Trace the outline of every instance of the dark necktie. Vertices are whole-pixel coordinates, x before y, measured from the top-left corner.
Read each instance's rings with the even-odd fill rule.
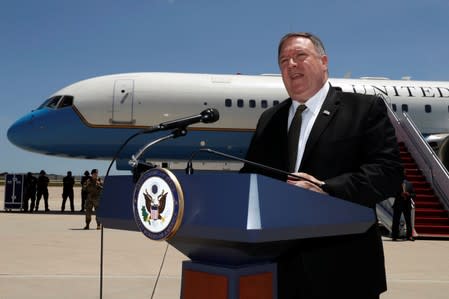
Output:
[[[288,167],[289,172],[294,172],[296,171],[295,167],[297,158],[298,146],[299,137],[301,128],[302,117],[302,113],[307,107],[301,103],[298,107],[292,120],[288,133],[288,154],[289,162]]]

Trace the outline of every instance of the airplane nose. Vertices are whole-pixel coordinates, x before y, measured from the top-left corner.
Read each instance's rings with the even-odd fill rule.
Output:
[[[30,132],[29,128],[31,124],[33,119],[33,115],[32,114],[28,114],[15,122],[11,125],[7,132],[7,137],[10,142],[15,145],[21,148],[26,148],[26,146],[25,146],[30,139]]]
[[[9,141],[16,146],[26,150],[33,151],[33,147],[35,147],[39,137],[38,138],[39,133],[36,127],[36,115],[37,111],[33,111],[20,118],[11,125],[8,130],[7,135]]]

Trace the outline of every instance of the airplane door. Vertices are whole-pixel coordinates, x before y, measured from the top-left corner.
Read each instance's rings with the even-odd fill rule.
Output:
[[[116,80],[114,84],[113,105],[111,123],[122,123],[127,124],[134,123],[133,114],[134,87],[134,80],[128,79],[123,79],[119,80]]]

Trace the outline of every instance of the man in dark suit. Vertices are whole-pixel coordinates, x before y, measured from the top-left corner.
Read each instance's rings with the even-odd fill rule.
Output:
[[[31,172],[30,173],[29,171],[25,177],[24,184],[25,188],[24,205],[23,204],[25,213],[26,212],[28,211],[28,201],[31,200],[30,208],[29,210],[31,213],[35,210],[34,209],[36,198],[36,191],[37,181],[36,177],[33,176]]]
[[[400,191],[395,198],[393,206],[393,210],[392,237],[393,241],[396,241],[399,236],[399,225],[401,216],[403,213],[406,224],[406,238],[410,241],[414,241],[413,234],[413,228],[411,218],[411,211],[414,205],[414,200],[416,196],[412,183],[405,179],[404,179]]]
[[[246,156],[247,159],[297,174],[309,180],[296,180],[262,171],[247,164],[242,168],[242,172],[255,172],[274,177],[316,192],[325,193],[375,209],[376,203],[396,194],[403,178],[403,173],[394,128],[389,120],[384,102],[378,97],[339,92],[328,83],[328,59],[320,39],[309,33],[289,33],[281,39],[278,51],[278,60],[284,83],[290,98],[264,112],[261,116]],[[386,280],[382,242],[375,222],[366,233],[360,234],[310,240],[301,243],[278,260],[278,294],[280,299],[293,298],[379,298],[379,294],[386,290]],[[298,126],[291,124],[299,122],[297,145],[291,146],[290,128]],[[298,121],[296,108],[304,103],[306,107]]]
[[[66,176],[63,179],[63,187],[62,200],[61,211],[64,212],[67,198],[69,198],[70,202],[71,213],[72,212],[74,212],[74,192],[73,188],[75,183],[75,180],[73,176],[71,171],[68,171]]]

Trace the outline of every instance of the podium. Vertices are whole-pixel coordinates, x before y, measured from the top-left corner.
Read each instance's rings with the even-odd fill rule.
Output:
[[[181,223],[175,234],[166,241],[188,257],[190,261],[183,262],[182,273],[181,298],[187,299],[216,298],[277,298],[276,259],[292,247],[297,245],[300,240],[362,233],[367,231],[376,221],[374,210],[348,201],[306,190],[260,175],[225,172],[199,171],[192,175],[174,171],[174,174],[179,181],[184,197],[184,211]],[[106,228],[137,229],[131,205],[134,186],[131,176],[117,176],[107,178],[98,214]]]

